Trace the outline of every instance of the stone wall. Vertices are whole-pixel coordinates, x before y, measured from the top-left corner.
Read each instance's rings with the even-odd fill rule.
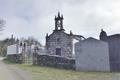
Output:
[[[50,36],[46,38],[46,46],[47,54],[50,55],[56,55],[57,53],[56,52],[56,48],[60,48],[61,50],[61,55],[59,56],[66,57],[72,57],[73,47],[73,42],[72,44],[73,40],[72,42],[72,36],[71,36],[68,34],[62,31],[57,31],[53,32]]]
[[[12,62],[17,63],[22,63],[22,55],[20,54],[15,54],[11,55],[7,55],[7,59]]]
[[[34,57],[33,62],[34,65],[46,66],[59,68],[66,69],[70,69],[74,70],[75,68],[75,60],[70,58],[65,58],[58,56],[44,55],[37,55],[36,60]]]

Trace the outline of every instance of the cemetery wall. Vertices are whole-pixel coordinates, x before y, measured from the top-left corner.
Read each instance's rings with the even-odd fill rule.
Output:
[[[22,63],[22,55],[20,54],[15,54],[11,55],[7,55],[7,59],[12,62],[17,63]]]
[[[46,66],[58,68],[65,69],[70,69],[74,70],[75,68],[75,60],[71,58],[66,58],[58,56],[48,55],[37,55],[36,60],[34,57],[33,61],[34,59],[33,64],[35,65]]]

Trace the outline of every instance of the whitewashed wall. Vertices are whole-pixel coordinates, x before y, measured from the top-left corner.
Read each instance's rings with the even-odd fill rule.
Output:
[[[106,42],[101,41],[93,38],[89,38],[83,41],[79,42],[78,41],[75,45],[75,53],[76,63],[75,61],[76,66],[76,70],[83,71],[110,71],[109,56],[108,43]]]
[[[18,51],[18,45],[16,44],[14,44],[7,47],[7,55],[19,54]]]
[[[23,48],[25,47],[18,45],[20,44],[14,44],[7,47],[7,55],[20,54],[23,52]],[[25,51],[25,53],[27,53],[31,54],[33,49],[32,50],[31,46],[26,46]]]

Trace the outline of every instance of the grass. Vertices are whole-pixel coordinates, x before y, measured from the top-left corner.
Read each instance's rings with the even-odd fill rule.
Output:
[[[3,61],[5,62],[3,63],[10,64],[15,64],[15,62],[7,58],[6,57]]]
[[[47,67],[37,66],[35,66],[27,64],[12,64],[12,63],[8,61],[9,62],[5,61],[8,63],[16,66],[25,71],[28,71],[32,76],[32,80],[120,80],[120,73],[117,73],[113,72],[115,73],[105,72],[80,72],[69,70],[59,69]]]
[[[78,72],[70,70],[66,70],[60,69],[51,68],[47,67],[35,66],[24,64],[17,64],[18,67],[24,70],[29,71],[32,73],[33,80],[113,80],[113,78],[116,78],[118,80],[117,78],[120,77],[120,74],[119,73],[115,73],[101,72]]]

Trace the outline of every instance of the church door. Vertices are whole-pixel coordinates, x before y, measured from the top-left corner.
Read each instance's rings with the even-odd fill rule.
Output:
[[[62,56],[61,55],[61,48],[56,48],[56,55]]]

